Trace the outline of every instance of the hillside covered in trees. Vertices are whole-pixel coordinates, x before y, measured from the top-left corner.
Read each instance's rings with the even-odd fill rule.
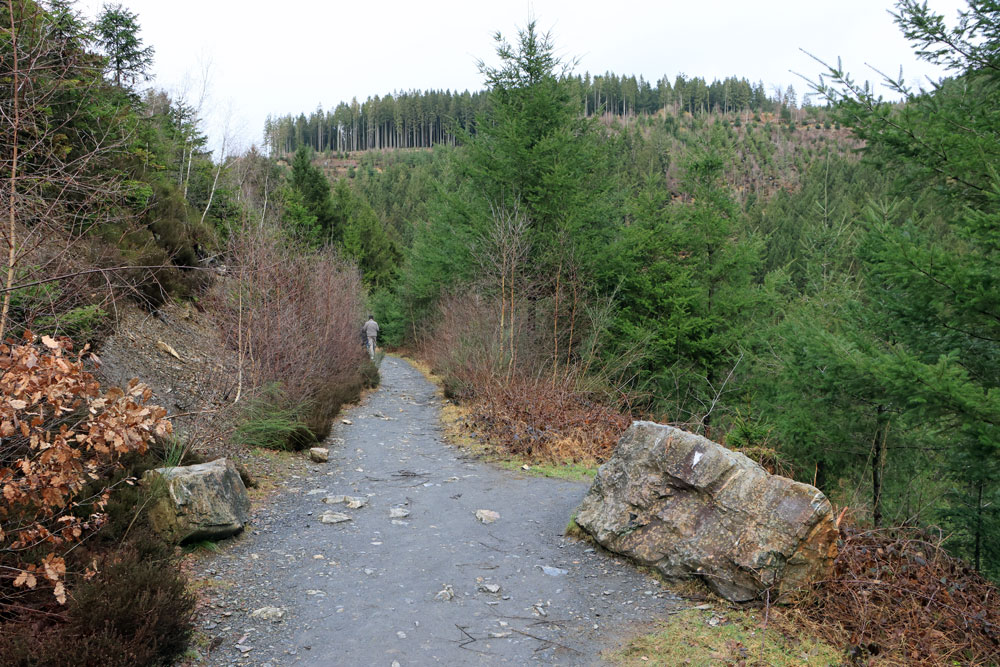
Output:
[[[677,97],[643,104],[641,95],[614,114],[592,115],[584,102],[596,82],[563,73],[549,37],[528,26],[513,43],[500,42],[501,67],[481,70],[488,89],[460,145],[443,142],[430,151],[364,153],[336,176],[336,189],[350,190],[381,223],[388,264],[359,264],[375,289],[372,300],[392,343],[419,346],[447,378],[451,392],[483,407],[481,426],[521,453],[545,457],[556,442],[586,441],[578,455],[602,457],[615,442],[614,428],[592,440],[581,427],[595,404],[704,432],[819,487],[872,525],[941,525],[952,550],[986,573],[998,574],[995,401],[992,213],[995,185],[990,174],[994,50],[982,43],[967,57],[945,46],[922,8],[903,2],[898,22],[929,58],[951,67],[951,76],[927,91],[896,86],[904,102],[885,102],[834,69],[815,87],[828,106],[793,109],[791,102],[736,97],[728,113],[716,93],[693,107]],[[299,145],[293,163],[321,169],[339,158]],[[969,26],[947,40],[971,39],[983,29]],[[331,137],[348,125],[335,120]]]
[[[319,152],[327,151],[344,152],[394,148],[424,148],[439,144],[453,145],[476,132],[476,118],[488,108],[489,95],[481,92],[431,91],[400,92],[371,97],[360,103],[355,99],[340,103],[332,110],[317,109],[311,113],[270,118],[265,122],[264,143],[272,155],[291,153],[302,145]],[[707,83],[703,78],[677,75],[672,83],[665,75],[653,85],[642,77],[607,74],[592,76],[588,74],[562,77],[567,88],[580,102],[579,108],[584,115],[626,119],[671,111],[685,111],[691,114],[783,112],[789,120],[798,105],[794,86],[768,94],[762,81],[753,84],[745,78],[732,77]]]

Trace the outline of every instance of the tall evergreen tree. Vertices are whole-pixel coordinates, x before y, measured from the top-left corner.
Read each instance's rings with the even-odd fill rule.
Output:
[[[720,178],[726,154],[724,137],[717,130],[711,140],[689,156],[683,186],[687,201],[672,202],[669,191],[653,177],[631,203],[630,224],[620,231],[618,240],[603,264],[602,283],[616,292],[619,305],[608,350],[610,356],[625,355],[629,346],[642,345],[646,353],[638,378],[642,392],[652,397],[651,409],[668,412],[671,420],[687,422],[696,428],[708,427],[723,396],[737,387],[731,377],[738,369],[758,298],[752,271],[759,261],[759,243],[747,232],[741,213]]]
[[[550,36],[539,33],[531,22],[512,44],[496,34],[498,66],[479,65],[489,89],[486,110],[476,118],[476,135],[464,135],[465,149],[457,153],[446,176],[447,185],[432,207],[429,224],[417,228],[404,285],[418,317],[446,287],[473,278],[479,244],[488,234],[494,211],[516,207],[528,221],[525,240],[530,252],[526,282],[532,286],[532,299],[544,305],[535,314],[548,320],[531,324],[534,340],[550,340],[554,364],[566,356],[579,330],[574,326],[581,314],[582,298],[590,292],[596,263],[607,245],[617,216],[610,197],[616,181],[609,168],[609,150],[594,121],[583,117],[567,69],[556,56]]]
[[[147,70],[153,63],[154,50],[153,46],[144,46],[139,34],[138,15],[118,4],[105,4],[95,24],[96,40],[104,51],[108,59],[108,67],[118,88],[130,87],[138,78],[147,78]]]
[[[313,150],[302,144],[296,152],[292,162],[291,185],[299,194],[309,216],[313,217],[321,235],[317,241],[322,242],[331,240],[339,242],[343,230],[336,223],[336,215],[332,201],[330,184],[325,174],[317,167],[312,164]]]
[[[989,571],[1000,572],[1000,524],[988,520],[1000,499],[1000,215],[1000,180],[995,172],[1000,153],[1000,36],[1000,6],[994,0],[971,0],[954,27],[917,0],[900,0],[895,19],[921,58],[950,69],[951,77],[934,84],[930,90],[911,90],[901,81],[888,82],[905,97],[903,104],[889,104],[836,68],[831,68],[832,85],[819,84],[818,90],[838,102],[841,116],[866,142],[866,159],[898,176],[892,190],[902,203],[892,215],[872,220],[860,249],[868,305],[890,321],[891,338],[882,339],[878,355],[879,379],[907,418],[936,425],[936,436],[951,449],[943,470],[956,482],[946,519],[964,536],[965,553]]]

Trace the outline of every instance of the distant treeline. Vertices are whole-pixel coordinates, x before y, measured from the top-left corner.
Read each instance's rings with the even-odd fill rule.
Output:
[[[486,108],[487,97],[484,92],[421,91],[417,90],[372,97],[361,103],[354,99],[349,103],[341,102],[332,110],[317,109],[308,116],[304,113],[266,119],[264,140],[273,155],[293,152],[304,144],[317,151],[352,151],[389,148],[415,148],[457,143],[464,134],[475,134],[476,117]],[[794,88],[777,89],[769,96],[762,81],[754,84],[745,78],[730,77],[709,83],[703,78],[677,75],[672,83],[665,75],[654,84],[641,77],[608,74],[592,76],[588,74],[567,77],[586,116],[603,114],[625,118],[638,115],[650,115],[666,109],[697,114],[711,112],[771,112],[781,109],[793,109],[798,105]]]

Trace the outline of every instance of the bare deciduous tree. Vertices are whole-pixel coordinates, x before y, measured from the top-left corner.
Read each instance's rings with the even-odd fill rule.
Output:
[[[507,376],[511,375],[516,359],[516,348],[517,306],[525,279],[524,263],[528,256],[530,247],[527,237],[530,222],[516,200],[512,203],[502,202],[491,204],[491,224],[479,240],[476,250],[477,260],[481,268],[485,290],[490,293],[499,293],[500,303],[498,362],[503,365],[502,358],[506,357]]]

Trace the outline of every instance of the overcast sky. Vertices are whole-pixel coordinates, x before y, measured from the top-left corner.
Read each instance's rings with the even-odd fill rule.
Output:
[[[204,113],[213,145],[218,145],[227,117],[232,134],[243,148],[261,141],[265,116],[327,109],[356,96],[359,100],[399,90],[426,89],[479,90],[482,86],[476,60],[495,61],[493,34],[499,31],[512,39],[531,17],[552,34],[559,54],[566,59],[578,59],[577,72],[635,74],[654,82],[665,74],[672,78],[678,73],[710,79],[734,75],[763,81],[767,87],[794,85],[801,98],[808,86],[793,71],[813,78],[824,70],[799,49],[835,64],[838,56],[857,79],[878,79],[866,63],[895,75],[901,65],[909,82],[941,74],[915,58],[889,14],[892,0],[673,0],[618,2],[611,0],[541,0],[487,3],[480,0],[446,0],[362,2],[335,0],[121,0],[140,18],[142,40],[156,49],[153,85],[196,102],[204,68],[208,66],[210,90]],[[928,0],[931,7],[952,19],[964,0]],[[81,0],[79,8],[91,18],[97,13],[104,0]]]

